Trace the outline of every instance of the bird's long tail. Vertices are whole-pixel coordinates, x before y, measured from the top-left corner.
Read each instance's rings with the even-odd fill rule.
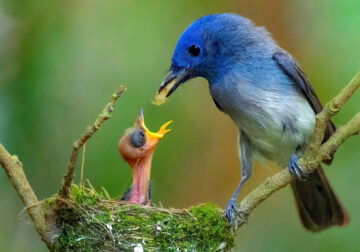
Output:
[[[306,182],[296,182],[292,183],[292,186],[301,220],[306,229],[312,232],[317,232],[332,226],[338,225],[339,226],[344,226],[348,224],[349,220],[349,216],[346,210],[335,193],[332,189],[321,167],[318,167],[308,178]]]

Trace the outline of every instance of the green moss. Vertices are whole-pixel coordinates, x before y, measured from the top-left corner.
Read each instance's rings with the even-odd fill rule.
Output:
[[[223,215],[222,211],[216,205],[208,203],[192,207],[186,210],[170,210],[125,204],[115,201],[105,199],[103,195],[96,192],[92,189],[79,187],[74,185],[71,191],[72,199],[67,208],[61,211],[58,223],[62,231],[55,245],[55,251],[134,251],[134,246],[141,246],[146,251],[211,251],[228,250],[233,247],[234,235],[228,222]]]

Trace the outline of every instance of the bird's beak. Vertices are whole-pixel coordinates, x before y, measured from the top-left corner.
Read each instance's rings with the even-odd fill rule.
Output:
[[[171,131],[171,129],[167,129],[167,126],[173,122],[171,121],[169,121],[164,124],[160,127],[159,131],[155,133],[155,132],[150,131],[146,126],[144,121],[143,110],[144,109],[141,109],[137,118],[136,123],[136,127],[140,128],[140,127],[145,131],[147,139],[152,140],[158,140],[164,137],[167,133]]]
[[[162,83],[153,102],[153,104],[158,105],[162,105],[171,94],[183,83],[192,78],[192,72],[190,68],[184,68],[184,69],[174,72],[176,71],[170,71],[169,73]]]

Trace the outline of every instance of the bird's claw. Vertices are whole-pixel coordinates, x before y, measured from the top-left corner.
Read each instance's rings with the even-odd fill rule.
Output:
[[[237,204],[236,200],[232,199],[231,199],[226,208],[225,214],[227,218],[231,224],[235,221],[234,220],[235,215],[240,218],[240,213],[239,213],[237,208]]]
[[[310,173],[311,172],[306,171],[299,165],[298,160],[296,154],[293,154],[290,160],[289,165],[289,170],[292,175],[296,176],[299,181],[305,181]]]

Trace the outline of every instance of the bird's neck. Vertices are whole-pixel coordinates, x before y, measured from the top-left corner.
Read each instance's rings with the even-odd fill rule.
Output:
[[[150,204],[150,199],[149,201],[148,193],[150,177],[151,170],[152,154],[149,155],[143,158],[135,160],[135,161],[130,164],[132,168],[133,178],[133,183],[129,201],[130,203],[139,204]]]

